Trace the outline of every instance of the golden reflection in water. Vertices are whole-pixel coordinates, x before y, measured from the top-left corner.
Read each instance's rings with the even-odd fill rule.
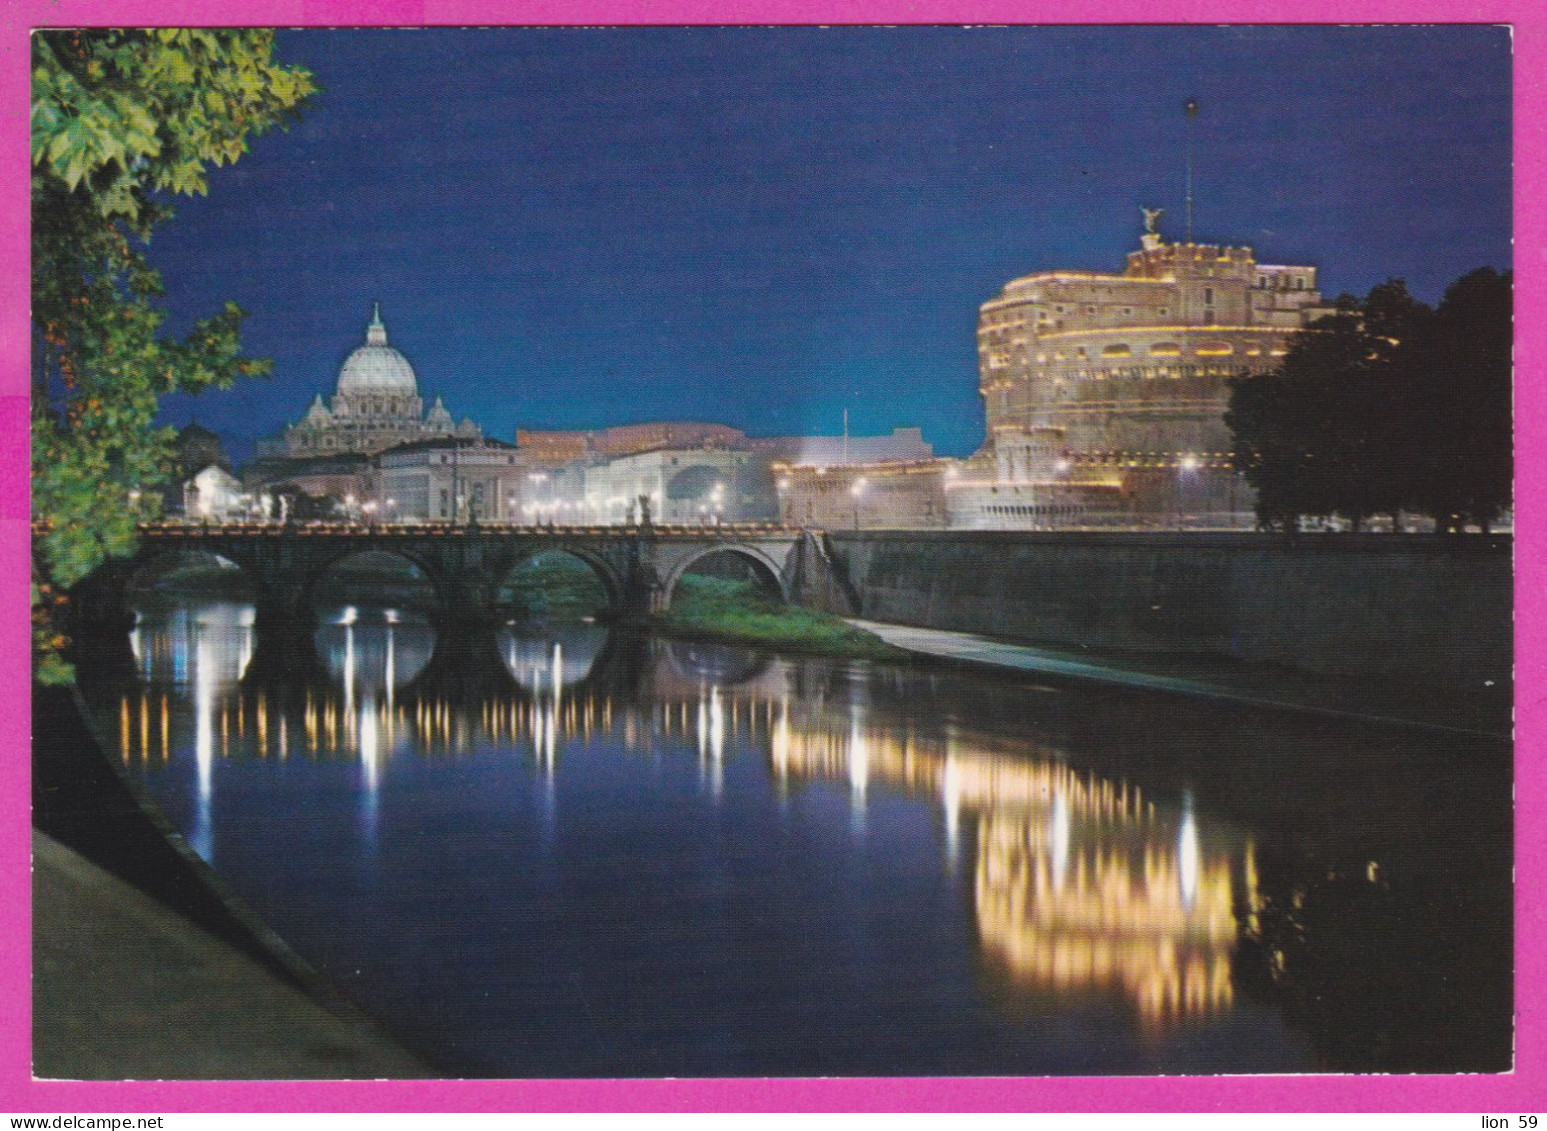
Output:
[[[1232,954],[1238,933],[1232,900],[1233,861],[1239,853],[1249,906],[1255,906],[1255,862],[1250,844],[1235,846],[1222,836],[1206,837],[1189,803],[1173,816],[1159,811],[1134,788],[1077,773],[1055,758],[999,753],[958,734],[939,742],[856,726],[852,716],[846,731],[838,721],[786,727],[783,714],[769,751],[775,776],[882,784],[910,795],[939,797],[944,817],[948,857],[953,857],[962,819],[975,823],[977,854],[973,887],[979,936],[987,952],[1001,961],[1013,981],[1034,990],[1059,994],[1118,990],[1151,1025],[1228,1010],[1233,1003]]]
[[[1230,860],[1222,854],[1204,864],[1191,902],[1176,848],[1153,840],[1153,829],[1091,829],[1074,853],[1065,878],[1059,883],[1049,848],[1049,830],[1036,812],[986,813],[979,827],[979,856],[975,883],[980,935],[987,946],[1002,957],[1016,977],[1056,990],[1121,987],[1149,1021],[1223,1010],[1232,1003],[1230,955],[1237,935],[1231,902]]]
[[[882,791],[930,799],[941,808],[946,863],[957,868],[965,846],[975,848],[971,887],[978,937],[1014,983],[1036,993],[1119,992],[1151,1025],[1227,1010],[1232,1006],[1231,963],[1238,927],[1231,901],[1239,877],[1245,929],[1257,931],[1257,874],[1253,847],[1199,821],[1190,802],[1159,806],[1135,787],[1075,771],[1053,749],[1026,742],[1003,745],[949,728],[943,736],[874,723],[863,685],[851,685],[846,696],[826,700],[794,697],[789,680],[762,678],[752,687],[676,679],[670,697],[645,705],[570,685],[563,645],[553,644],[542,654],[522,652],[520,669],[528,684],[468,706],[392,688],[392,679],[366,693],[350,679],[292,702],[244,691],[208,654],[191,656],[199,806],[205,840],[218,724],[220,757],[288,755],[290,723],[299,726],[306,758],[360,760],[368,819],[395,750],[406,747],[421,757],[453,757],[493,744],[524,755],[551,786],[566,742],[609,739],[632,754],[666,741],[697,751],[703,788],[718,799],[730,752],[750,746],[766,750],[770,775],[781,797],[799,782],[829,782],[846,790],[860,828],[869,795]],[[121,758],[150,760],[153,711],[163,760],[170,755],[172,715],[165,695],[125,694],[117,706]]]

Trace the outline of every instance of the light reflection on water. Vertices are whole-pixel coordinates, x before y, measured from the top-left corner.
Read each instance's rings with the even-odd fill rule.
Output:
[[[558,622],[544,627],[539,636],[507,626],[499,631],[496,638],[499,655],[516,683],[529,692],[540,694],[580,683],[589,676],[608,639],[609,630],[601,625],[579,622]]]
[[[1047,739],[1006,733],[952,704],[952,678],[767,656],[744,648],[649,639],[623,646],[595,624],[491,632],[487,671],[427,682],[437,641],[428,623],[363,607],[333,610],[316,633],[318,679],[240,683],[255,650],[250,607],[197,602],[139,618],[134,683],[92,697],[125,765],[144,780],[196,847],[291,943],[393,1027],[469,1073],[523,1075],[1284,1071],[1314,1066],[1304,1042],[1275,1010],[1241,996],[1241,942],[1260,943],[1274,908],[1262,894],[1256,838],[1201,808],[1190,792],[1099,773]]]
[[[251,604],[222,601],[189,601],[147,594],[140,599],[129,639],[138,673],[146,686],[166,689],[157,697],[154,729],[163,763],[171,757],[172,713],[168,700],[190,702],[193,730],[192,750],[197,768],[195,820],[186,833],[190,844],[205,860],[213,862],[212,809],[218,718],[221,752],[228,748],[231,721],[221,706],[228,699],[242,700],[237,688],[252,659],[255,642],[255,610]],[[141,758],[152,756],[152,713],[149,698],[141,695],[137,734]],[[131,722],[126,698],[121,716],[121,749],[127,762],[131,745]],[[246,712],[238,710],[236,722],[239,731],[245,731]]]
[[[333,683],[343,690],[346,713],[352,714],[356,699],[382,699],[390,706],[398,689],[409,684],[424,671],[433,657],[437,633],[424,616],[404,610],[347,605],[324,607],[317,612],[320,625],[315,634],[315,646]]]

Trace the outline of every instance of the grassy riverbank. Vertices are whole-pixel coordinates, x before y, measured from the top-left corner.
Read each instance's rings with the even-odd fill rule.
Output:
[[[886,643],[872,633],[851,626],[839,617],[780,603],[766,595],[754,582],[741,578],[688,573],[676,585],[670,610],[651,619],[653,627],[667,634],[849,658],[901,661],[910,659],[912,654]],[[588,565],[567,554],[550,552],[533,559],[516,572],[500,593],[501,606],[522,617],[559,620],[601,615],[607,607],[607,593]]]
[[[656,626],[666,633],[843,657],[895,661],[912,659],[911,654],[888,644],[870,632],[855,628],[836,616],[794,606],[781,605],[766,596],[751,583],[689,574],[679,581],[670,610],[654,619]]]

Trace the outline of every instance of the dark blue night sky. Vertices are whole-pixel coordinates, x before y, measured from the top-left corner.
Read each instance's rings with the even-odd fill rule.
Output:
[[[299,126],[258,139],[247,159],[212,176],[210,198],[185,201],[150,250],[165,275],[175,326],[230,297],[253,313],[245,334],[251,352],[275,359],[273,378],[165,406],[169,423],[196,417],[236,444],[278,430],[332,384],[379,298],[392,340],[415,364],[422,392],[507,440],[517,428],[583,428],[654,419],[717,420],[760,433],[837,432],[846,406],[856,433],[919,424],[942,454],[967,454],[982,440],[974,335],[976,308],[1011,277],[1053,267],[1118,269],[1139,238],[1139,204],[1168,208],[1162,231],[1182,236],[1184,98],[1196,96],[1197,238],[1255,245],[1261,261],[1317,264],[1329,295],[1400,277],[1429,302],[1467,269],[1510,266],[1510,35],[1496,27],[1168,29],[723,29],[296,31],[280,35],[279,55],[310,67],[324,88]]]

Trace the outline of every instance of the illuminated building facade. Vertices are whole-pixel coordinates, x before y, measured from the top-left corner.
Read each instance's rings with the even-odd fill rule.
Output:
[[[219,463],[211,463],[183,483],[183,513],[191,518],[221,520],[238,515],[244,504],[243,488],[240,480]]]
[[[1123,273],[1049,271],[1014,279],[979,309],[979,381],[986,412],[987,442],[952,498],[955,525],[984,525],[993,505],[1032,508],[994,517],[1026,519],[1001,525],[1237,526],[1251,524],[1252,497],[1232,466],[1231,438],[1224,421],[1231,376],[1262,374],[1280,363],[1291,335],[1328,311],[1317,288],[1316,267],[1258,264],[1252,248],[1165,242],[1153,228],[1153,212],[1140,249],[1130,254]],[[1008,485],[1027,497],[1014,504],[993,497]],[[1004,450],[1037,456],[1041,458],[1003,459]]]
[[[457,425],[438,397],[426,416],[413,367],[402,353],[388,344],[387,331],[377,308],[367,329],[365,343],[352,350],[341,368],[330,407],[319,393],[301,421],[288,426],[280,439],[259,442],[259,456],[296,459],[345,453],[374,454],[396,445],[435,438],[478,439],[482,431],[467,418]]]
[[[375,477],[369,491],[375,514],[389,521],[448,521],[523,522],[521,508],[528,490],[526,470],[513,445],[490,438],[443,437],[399,445],[375,456]]]
[[[676,524],[717,524],[721,522],[772,521],[776,513],[767,457],[744,450],[671,447],[619,456],[584,468],[584,495],[579,505],[579,519],[604,524],[624,523],[641,516],[640,496],[648,497],[652,521]]]
[[[946,526],[946,487],[955,473],[955,460],[927,458],[911,460],[884,460],[817,465],[797,463],[775,463],[772,468],[779,499],[779,517],[786,525],[819,527],[828,529],[929,528]]]
[[[743,431],[725,425],[700,422],[672,421],[643,423],[595,430],[567,431],[517,429],[517,444],[532,465],[557,465],[577,460],[618,458],[664,448],[746,448],[748,438]]]
[[[916,426],[877,436],[825,435],[754,437],[730,426],[696,422],[654,422],[592,431],[517,431],[518,446],[531,486],[522,509],[527,520],[620,524],[640,516],[639,497],[649,497],[652,521],[687,524],[750,521],[783,521],[824,525],[849,524],[851,491],[858,481],[868,525],[943,525],[944,503],[937,495],[941,462]]]

